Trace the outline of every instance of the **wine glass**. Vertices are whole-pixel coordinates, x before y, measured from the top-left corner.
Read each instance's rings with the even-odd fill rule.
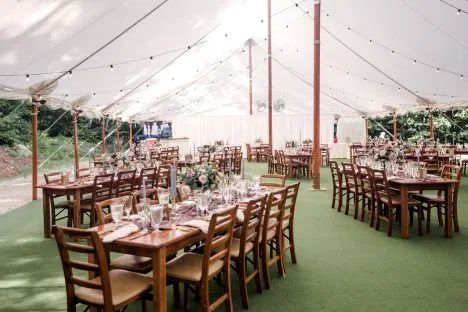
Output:
[[[124,204],[122,203],[114,203],[110,205],[111,215],[113,220],[116,224],[116,228],[118,228],[123,215]]]
[[[125,199],[124,208],[126,216],[127,214],[127,218],[130,222],[130,215],[132,207],[132,198],[133,197],[129,196]]]
[[[260,183],[261,179],[259,175],[255,175],[253,176],[252,177],[252,182],[253,190],[258,191],[260,187]]]
[[[158,192],[158,196],[159,204],[164,205],[170,204],[169,203],[170,194],[169,191],[166,189],[159,189]]]
[[[151,225],[153,229],[158,230],[159,230],[159,227],[162,221],[163,215],[164,205],[158,204],[160,205],[154,205],[150,206],[150,211]]]

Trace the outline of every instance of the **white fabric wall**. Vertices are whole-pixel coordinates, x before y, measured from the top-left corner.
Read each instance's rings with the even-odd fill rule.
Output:
[[[223,117],[207,116],[185,117],[177,117],[173,119],[173,138],[189,137],[191,149],[195,146],[212,143],[216,140],[221,140],[232,145],[240,145],[245,147],[245,143],[252,143],[258,138],[262,138],[263,142],[268,143],[268,126],[267,115],[260,116],[239,116]],[[302,141],[313,136],[313,115],[278,115],[273,117],[273,144],[274,148],[280,148],[284,147],[285,141],[290,140]],[[329,115],[321,116],[321,143],[331,143],[333,138],[333,118]]]
[[[365,143],[365,122],[363,118],[357,117],[355,118],[343,118],[339,119],[338,124],[337,132],[338,142],[341,143],[349,143],[358,142]]]

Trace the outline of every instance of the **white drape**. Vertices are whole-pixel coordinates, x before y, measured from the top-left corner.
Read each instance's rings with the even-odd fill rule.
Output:
[[[257,138],[261,138],[265,143],[268,142],[268,125],[267,114],[254,116],[232,116],[228,117],[212,116],[180,117],[173,118],[173,138],[188,137],[190,140],[190,144],[192,151],[195,146],[212,143],[217,140],[222,140],[230,145],[238,145],[245,146],[246,143],[253,143]],[[282,148],[287,140],[302,141],[306,139],[312,139],[313,135],[313,115],[277,115],[273,117],[273,144],[274,148]],[[321,143],[331,143],[333,138],[333,119],[331,115],[322,115],[320,120],[321,136]]]
[[[357,142],[364,143],[365,139],[365,123],[364,119],[357,117],[359,118],[341,118],[338,122],[337,131],[338,143],[350,143]]]

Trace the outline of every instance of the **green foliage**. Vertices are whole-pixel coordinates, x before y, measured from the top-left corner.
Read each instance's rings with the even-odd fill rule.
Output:
[[[464,143],[468,142],[468,109],[462,109],[447,111],[433,111],[434,135],[435,140],[444,143]],[[409,112],[403,115],[397,116],[397,129],[399,138],[411,142],[416,142],[422,139],[429,138],[429,119],[427,110],[418,112]],[[369,118],[369,136],[374,137],[380,135],[384,127],[389,133],[393,134],[393,116],[385,116],[381,117]]]

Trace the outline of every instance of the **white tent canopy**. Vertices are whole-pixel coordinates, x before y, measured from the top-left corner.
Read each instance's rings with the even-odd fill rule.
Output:
[[[145,19],[58,81],[58,85],[49,97],[49,104],[64,105],[86,95],[93,95],[81,108],[87,114],[97,116],[103,114],[140,121],[198,116],[246,116],[248,112],[248,55],[245,43],[250,37],[254,39],[253,56],[254,110],[257,116],[267,116],[266,111],[256,112],[257,104],[267,101],[266,1],[252,0],[182,0],[156,1],[104,0],[100,1],[32,0],[28,1],[4,0],[0,4],[3,15],[0,24],[0,98],[29,98],[28,87],[39,82],[56,78],[93,53],[155,7],[162,5]],[[399,110],[413,109],[429,103],[448,107],[467,104],[468,95],[468,13],[468,2],[461,0],[435,1],[418,0],[322,0],[322,41],[321,88],[322,116],[354,116],[382,113],[388,105]],[[284,100],[285,107],[274,112],[278,116],[312,114],[313,40],[313,0],[272,0],[273,82],[273,100]]]

